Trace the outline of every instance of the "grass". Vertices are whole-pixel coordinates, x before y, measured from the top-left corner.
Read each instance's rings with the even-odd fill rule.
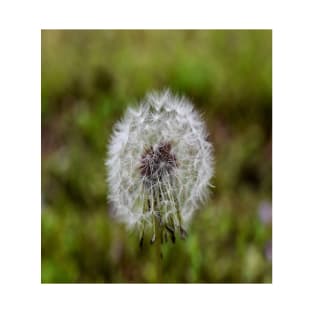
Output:
[[[202,114],[208,126],[215,151],[215,174],[211,199],[194,217],[186,240],[163,246],[163,280],[167,282],[272,282],[272,265],[265,252],[271,242],[272,230],[271,222],[265,224],[259,217],[260,207],[264,201],[271,203],[272,191],[272,31],[55,31],[42,31],[42,257],[42,282],[156,282],[156,276],[153,258],[153,246],[146,245],[140,252],[138,234],[130,232],[110,217],[107,199],[104,162],[109,137],[114,123],[121,117],[127,106],[134,103],[144,96],[147,91],[169,87],[174,91],[188,96]]]

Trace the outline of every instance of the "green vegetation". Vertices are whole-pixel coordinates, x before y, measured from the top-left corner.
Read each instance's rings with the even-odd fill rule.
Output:
[[[190,98],[206,120],[215,150],[215,174],[211,199],[194,217],[185,240],[163,245],[163,282],[272,282],[272,263],[265,253],[271,243],[272,230],[271,221],[265,222],[260,219],[260,207],[264,201],[271,203],[272,187],[272,31],[42,31],[42,239],[42,282],[155,282],[154,247],[146,243],[143,250],[139,250],[139,237],[111,218],[107,198],[106,172],[104,167],[107,145],[114,123],[121,117],[126,107],[142,98],[146,92],[167,87]]]

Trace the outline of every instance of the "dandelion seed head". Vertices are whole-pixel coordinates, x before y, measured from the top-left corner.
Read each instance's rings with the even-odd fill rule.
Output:
[[[115,216],[130,227],[136,227],[140,228],[153,226],[153,217],[159,215],[161,224],[174,228],[182,225],[187,225],[201,202],[205,201],[208,195],[210,180],[213,174],[212,144],[207,140],[208,132],[200,116],[186,98],[173,95],[170,90],[149,93],[137,107],[128,108],[123,118],[115,125],[108,149],[108,157],[106,163],[108,173],[109,199],[114,207]]]

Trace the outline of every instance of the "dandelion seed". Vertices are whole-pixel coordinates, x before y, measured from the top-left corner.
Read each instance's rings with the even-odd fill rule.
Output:
[[[213,174],[212,155],[212,146],[208,139],[208,134],[205,126],[199,115],[187,99],[176,97],[169,90],[159,93],[155,92],[148,94],[137,108],[129,108],[126,112],[124,118],[116,124],[109,146],[107,164],[108,173],[109,198],[114,208],[115,216],[131,228],[137,228],[140,233],[140,245],[142,246],[146,231],[152,231],[151,244],[157,240],[163,242],[169,239],[175,243],[177,231],[183,239],[187,236],[186,228],[199,204],[207,198],[210,181]]]

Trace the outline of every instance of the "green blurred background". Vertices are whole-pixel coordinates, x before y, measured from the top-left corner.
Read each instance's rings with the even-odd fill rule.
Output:
[[[272,32],[268,30],[229,30],[126,31],[42,30],[42,83],[41,87],[42,113],[42,226],[41,230],[42,282],[158,282],[155,266],[154,246],[146,245],[143,250],[139,250],[139,237],[111,218],[107,200],[106,172],[104,165],[109,137],[114,124],[123,114],[128,105],[139,100],[149,91],[167,87],[191,99],[206,121],[215,150],[215,174],[211,199],[196,213],[189,229],[187,239],[163,245],[162,282],[272,282],[272,220],[271,216],[272,188]]]

